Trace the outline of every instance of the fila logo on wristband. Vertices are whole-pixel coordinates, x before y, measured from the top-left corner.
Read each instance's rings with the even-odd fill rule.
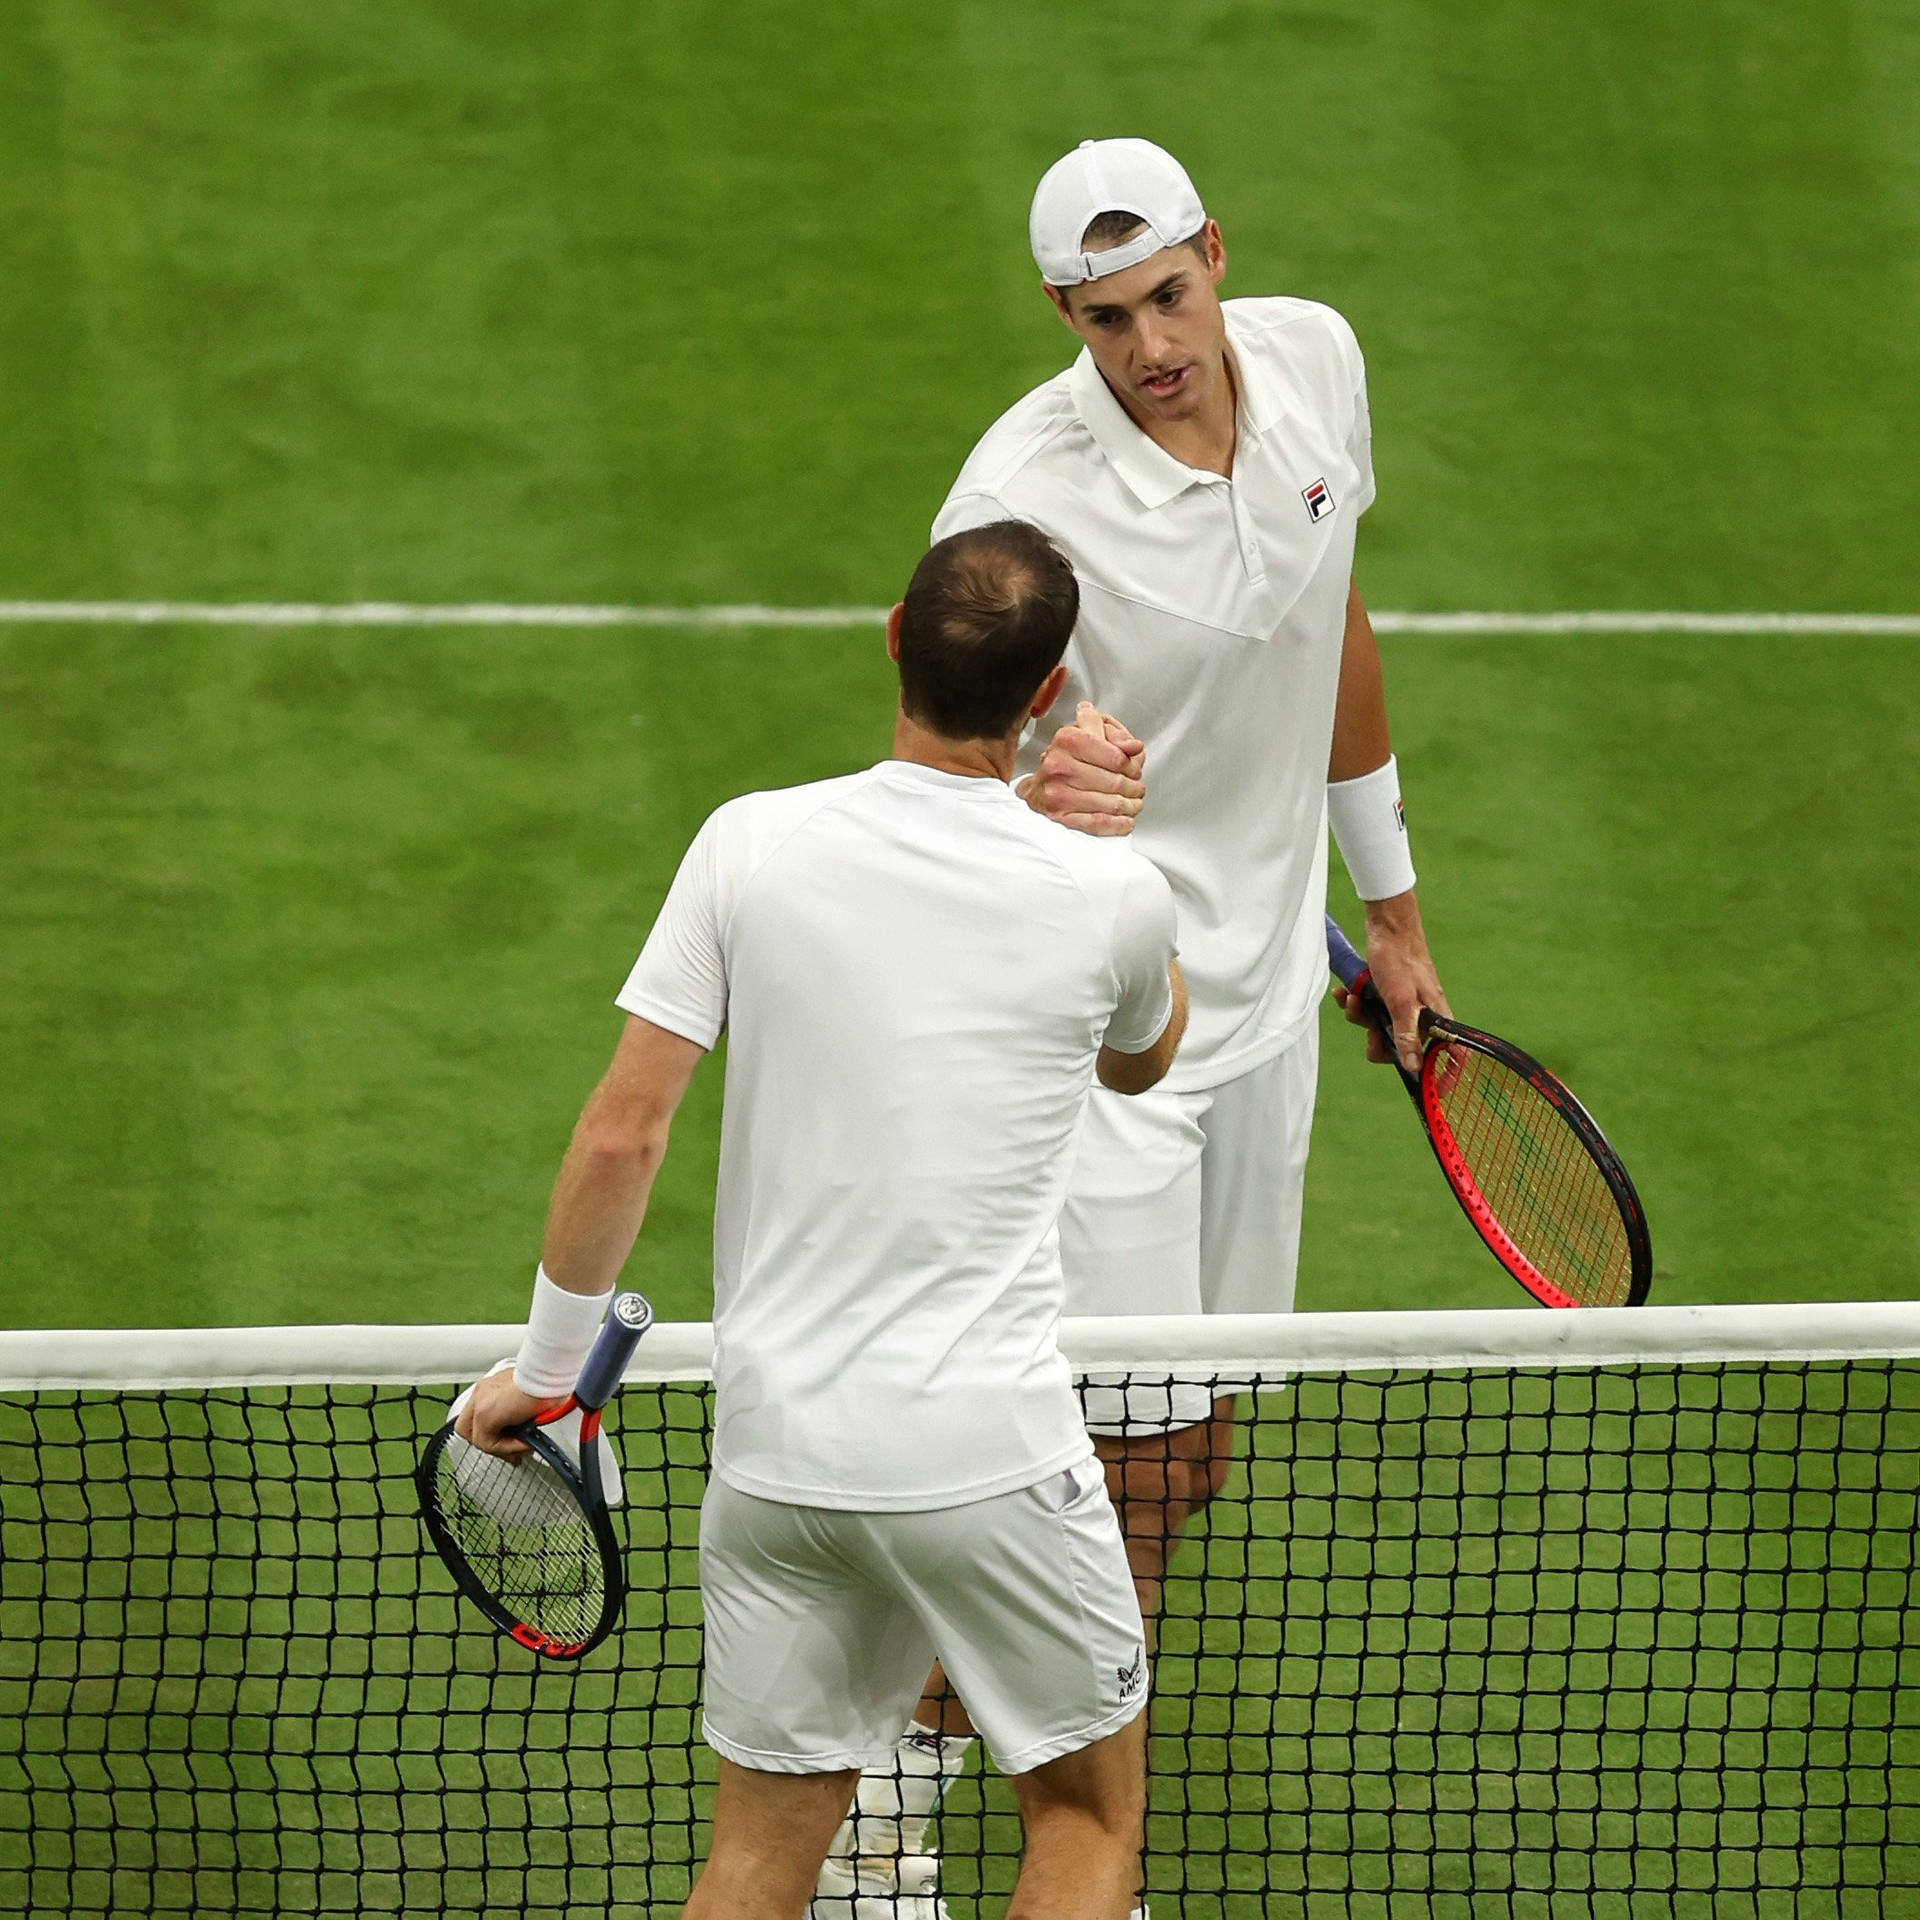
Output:
[[[1412,888],[1416,882],[1409,851],[1409,838],[1395,759],[1390,756],[1382,766],[1354,779],[1327,784],[1328,821],[1357,892],[1367,901],[1391,898]]]
[[[1309,486],[1302,490],[1302,497],[1308,510],[1310,521],[1317,522],[1334,510],[1336,504],[1323,476],[1317,479]]]

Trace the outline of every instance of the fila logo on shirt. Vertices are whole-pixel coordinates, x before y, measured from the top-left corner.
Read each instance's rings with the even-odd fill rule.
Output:
[[[1310,521],[1316,523],[1334,510],[1336,504],[1324,477],[1317,479],[1310,485],[1302,490],[1302,496],[1308,510]]]

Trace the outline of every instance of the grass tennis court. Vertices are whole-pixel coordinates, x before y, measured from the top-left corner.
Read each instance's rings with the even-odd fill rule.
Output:
[[[1085,129],[1132,127],[1182,152],[1226,228],[1232,290],[1311,292],[1348,312],[1369,355],[1381,501],[1362,529],[1358,578],[1376,607],[1917,608],[1920,30],[1903,4],[1657,9],[1192,6],[888,8],[349,8],[302,20],[241,0],[16,7],[0,23],[0,597],[887,602],[971,438],[1071,344],[1042,306],[1022,250],[1025,197],[1045,161]],[[884,751],[891,693],[873,633],[280,633],[0,627],[0,1214],[16,1321],[117,1324],[514,1315],[554,1164],[616,1029],[609,1003],[691,829],[726,794],[857,766]],[[1531,1045],[1588,1097],[1641,1183],[1667,1300],[1899,1295],[1920,1244],[1920,1128],[1905,1092],[1915,1028],[1920,649],[1900,640],[1389,641],[1390,689],[1430,927],[1458,1009]],[[1331,1048],[1302,1272],[1303,1304],[1504,1303],[1504,1282],[1453,1221],[1394,1091]],[[697,1082],[635,1271],[669,1314],[700,1315],[718,1092],[711,1068]]]
[[[1367,349],[1381,500],[1362,528],[1358,581],[1376,608],[1920,611],[1920,20],[1907,0],[1447,8],[1416,0],[849,4],[342,5],[300,16],[257,0],[31,0],[0,13],[0,598],[885,604],[901,586],[954,469],[987,421],[1067,358],[1023,254],[1026,197],[1043,165],[1085,133],[1139,131],[1181,153],[1226,231],[1232,292],[1302,292],[1340,307]],[[0,625],[0,1320],[24,1327],[510,1319],[519,1315],[557,1156],[615,1036],[612,996],[698,820],[730,793],[843,771],[885,751],[891,682],[873,631],[263,631]],[[1784,1907],[1772,1725],[1815,1786],[1798,1838],[1821,1874],[1915,1872],[1847,1823],[1884,1765],[1913,1779],[1911,1399],[1863,1424],[1815,1405],[1794,1489],[1755,1478],[1782,1434],[1742,1408],[1690,1436],[1669,1512],[1773,1530],[1791,1564],[1683,1568],[1659,1597],[1690,1651],[1660,1643],[1617,1408],[1592,1417],[1594,1489],[1617,1509],[1618,1569],[1562,1565],[1561,1486],[1470,1485],[1477,1437],[1438,1408],[1431,1444],[1459,1455],[1457,1587],[1428,1594],[1400,1526],[1410,1472],[1314,1388],[1175,1581],[1163,1694],[1195,1700],[1191,1771],[1197,1913],[1432,1919],[1392,1856],[1507,1850],[1524,1879],[1551,1839],[1620,1870],[1622,1742],[1668,1798],[1636,1832],[1749,1860],[1754,1920],[1859,1912],[1817,1881]],[[1587,1097],[1634,1172],[1653,1225],[1659,1302],[1905,1297],[1919,1256],[1920,642],[1667,636],[1384,642],[1426,915],[1457,1011],[1530,1045]],[[297,1514],[271,1478],[248,1510],[126,1526],[124,1675],[80,1671],[62,1714],[104,1757],[70,1786],[45,1754],[3,1787],[158,1834],[114,1882],[96,1840],[75,1850],[80,1901],[258,1911],[283,1867],[323,1911],[349,1855],[380,1876],[371,1911],[491,1897],[473,1876],[489,1808],[478,1715],[503,1656],[427,1586],[404,1481],[410,1411],[339,1514]],[[640,1696],[604,1671],[493,1697],[528,1720],[525,1909],[558,1905],[558,1827],[577,1791],[606,1869],[692,1842],[684,1778],[693,1618],[639,1537],[631,1662],[680,1649]],[[1330,1022],[1300,1281],[1307,1308],[1517,1302],[1438,1186],[1399,1093]],[[719,1075],[696,1078],[631,1276],[670,1317],[704,1316]],[[1552,1735],[1593,1799],[1543,1805],[1537,1728],[1498,1720],[1517,1683],[1579,1706],[1592,1673],[1579,1607],[1612,1608],[1631,1725],[1568,1718]],[[224,1528],[288,1552],[306,1528],[365,1555],[315,1588],[168,1596]],[[594,1744],[637,1737],[659,1710],[666,1754],[570,1788],[555,1759],[571,1712]],[[1257,1846],[1283,1866],[1303,1843],[1353,1882],[1270,1898],[1233,1879]],[[1596,1880],[1598,1920],[1708,1920],[1710,1896],[1682,1885],[1633,1906]],[[1485,1722],[1420,1721],[1435,1663]],[[1527,1604],[1575,1637],[1517,1652],[1500,1625]],[[0,1626],[0,1692],[41,1655],[16,1614]],[[1839,1476],[1839,1438],[1896,1476],[1875,1494]],[[146,1435],[140,1471],[179,1477],[201,1456]],[[953,1892],[966,1888],[967,1788],[949,1803]],[[1346,1487],[1386,1503],[1388,1538],[1354,1534]],[[443,1857],[405,1883],[407,1831],[445,1834]],[[1843,1703],[1886,1747],[1835,1744]],[[1469,1761],[1509,1802],[1461,1798]],[[1879,1639],[1829,1644],[1850,1606]]]
[[[742,785],[814,778],[883,751],[889,707],[878,634],[472,633],[312,635],[20,629],[0,639],[0,857],[8,879],[0,1202],[21,1324],[506,1319],[521,1314],[548,1188],[575,1114],[618,1031],[611,1002],[685,842],[708,808]],[[1658,1299],[1873,1297],[1907,1293],[1920,1229],[1920,1127],[1903,1092],[1920,961],[1906,936],[1920,820],[1920,647],[1902,641],[1652,639],[1386,642],[1433,931],[1457,1009],[1531,1045],[1590,1102],[1634,1171],[1654,1226]],[[1330,1023],[1301,1278],[1304,1305],[1508,1304],[1509,1283],[1457,1218],[1399,1091]],[[703,1317],[720,1073],[699,1073],[630,1274],[669,1316]],[[1500,715],[1497,750],[1475,716]]]

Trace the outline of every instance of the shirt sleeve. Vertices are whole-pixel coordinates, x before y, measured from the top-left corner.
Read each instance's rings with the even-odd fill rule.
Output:
[[[956,490],[943,505],[931,529],[931,542],[936,543],[957,533],[1000,521],[1017,518],[1000,500],[985,492]]]
[[[709,818],[685,855],[647,940],[615,1003],[624,1010],[710,1050],[727,1021],[727,975],[718,912],[718,815]]]
[[[1144,857],[1133,856],[1114,925],[1113,964],[1120,987],[1120,999],[1104,1036],[1105,1044],[1123,1053],[1142,1053],[1152,1047],[1165,1030],[1173,1010],[1169,965],[1176,955],[1176,911],[1171,889],[1161,872]]]
[[[1375,499],[1375,479],[1371,453],[1371,427],[1364,358],[1351,326],[1341,318],[1337,330],[1346,374],[1351,383],[1352,401],[1352,419],[1346,442],[1347,450],[1356,471],[1357,481],[1353,502],[1355,516],[1365,512]]]

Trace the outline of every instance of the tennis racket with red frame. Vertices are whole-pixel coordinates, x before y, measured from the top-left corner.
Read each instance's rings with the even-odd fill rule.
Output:
[[[1627,1171],[1590,1115],[1561,1081],[1531,1056],[1504,1039],[1421,1010],[1422,1065],[1417,1075],[1395,1065],[1417,1108],[1447,1184],[1475,1229],[1509,1274],[1538,1299],[1552,1307],[1639,1305],[1647,1296],[1654,1268],[1646,1216]],[[1392,1021],[1364,959],[1329,915],[1325,930],[1332,972],[1361,1003],[1392,1047]]]
[[[451,1419],[430,1438],[415,1473],[426,1531],[461,1590],[500,1631],[545,1659],[575,1661],[600,1644],[619,1619],[626,1591],[621,1551],[610,1518],[608,1472],[618,1479],[618,1466],[601,1432],[602,1414],[654,1313],[643,1295],[618,1293],[570,1397],[514,1432],[532,1451],[516,1461],[480,1451],[457,1435]]]

